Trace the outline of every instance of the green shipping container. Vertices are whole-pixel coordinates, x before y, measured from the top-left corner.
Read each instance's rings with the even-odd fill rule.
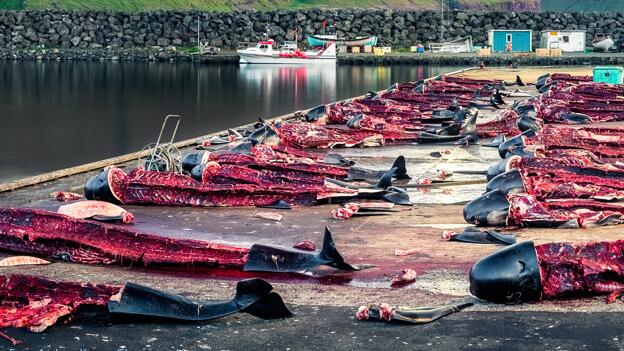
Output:
[[[622,67],[604,66],[600,67],[594,67],[593,72],[593,81],[596,82],[606,83],[613,84],[623,84],[623,71]]]

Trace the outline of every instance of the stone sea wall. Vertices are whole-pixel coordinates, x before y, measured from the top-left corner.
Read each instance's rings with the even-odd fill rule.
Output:
[[[305,40],[305,35],[323,32],[323,23],[336,28],[339,36],[351,38],[364,35],[378,35],[381,44],[396,47],[407,47],[419,42],[440,41],[442,33],[446,39],[471,35],[476,46],[486,44],[488,30],[500,28],[519,29],[533,29],[535,45],[540,31],[551,29],[587,29],[589,42],[596,33],[610,33],[616,39],[624,36],[624,13],[562,13],[453,11],[446,14],[444,21],[438,12],[424,11],[348,9],[332,10],[280,10],[265,12],[254,12],[248,11],[225,13],[160,11],[145,13],[126,13],[98,11],[66,12],[56,10],[42,11],[0,11],[0,50],[9,50],[39,48],[80,49],[100,49],[104,48],[123,49],[165,47],[191,47],[196,45],[198,33],[201,40],[222,48],[236,48],[239,44],[258,41],[266,31],[276,41],[293,40],[299,28],[298,40]]]

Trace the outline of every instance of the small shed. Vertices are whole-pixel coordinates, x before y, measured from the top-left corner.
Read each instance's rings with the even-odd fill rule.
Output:
[[[541,32],[540,43],[540,48],[557,49],[562,49],[563,52],[583,52],[586,47],[586,30],[546,30]]]
[[[532,30],[517,30],[499,29],[497,30],[491,30],[488,32],[489,44],[493,52],[532,52]]]

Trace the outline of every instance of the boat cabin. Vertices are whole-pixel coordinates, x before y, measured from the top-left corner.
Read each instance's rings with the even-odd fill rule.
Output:
[[[271,40],[265,40],[257,43],[256,48],[257,50],[262,51],[273,51],[274,47],[275,41]]]
[[[490,30],[488,33],[489,45],[492,49],[492,52],[532,52],[532,30],[517,30],[499,29],[497,30]]]
[[[586,47],[586,30],[545,30],[541,32],[540,43],[540,48],[556,49],[560,49],[564,52],[583,52]]]

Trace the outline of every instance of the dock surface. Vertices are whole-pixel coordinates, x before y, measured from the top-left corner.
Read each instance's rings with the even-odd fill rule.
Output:
[[[51,265],[0,268],[0,275],[16,273],[38,275],[54,279],[113,284],[134,282],[201,300],[228,298],[238,279],[257,276],[267,279],[297,314],[294,318],[277,321],[265,321],[246,315],[237,315],[202,324],[175,324],[159,323],[108,326],[94,321],[77,321],[53,327],[40,335],[21,330],[9,330],[12,336],[25,340],[24,349],[102,349],[151,350],[200,349],[225,350],[264,349],[268,350],[439,349],[580,349],[584,348],[619,349],[624,347],[624,327],[619,321],[624,310],[624,303],[605,304],[604,297],[600,297],[505,306],[486,303],[471,297],[468,291],[468,272],[474,261],[500,248],[493,245],[479,245],[442,241],[442,230],[460,231],[467,226],[462,215],[463,204],[485,190],[485,176],[454,173],[449,183],[431,186],[416,186],[417,179],[432,176],[438,168],[455,172],[485,170],[498,159],[497,150],[477,145],[466,147],[438,144],[333,150],[365,167],[387,169],[397,155],[405,155],[412,179],[407,188],[414,205],[412,209],[385,216],[357,217],[342,221],[332,219],[329,213],[336,205],[298,206],[289,211],[278,211],[284,218],[281,223],[253,217],[258,208],[199,208],[143,206],[123,206],[136,215],[135,229],[165,237],[190,238],[243,246],[258,242],[290,246],[305,239],[320,243],[326,225],[332,231],[337,247],[350,263],[373,263],[377,268],[347,273],[322,268],[310,274],[273,274],[245,273],[223,269],[205,269],[194,272],[111,266],[95,266],[57,262]],[[354,316],[358,306],[381,302],[397,305],[426,306],[473,301],[473,307],[428,325],[386,325],[382,323],[355,321]],[[0,193],[0,206],[31,207],[54,210],[61,204],[49,196],[54,191],[80,191],[87,179],[98,171],[92,170]],[[519,241],[532,240],[537,242],[611,240],[621,239],[622,226],[574,230],[556,229],[515,229]],[[534,82],[537,77],[547,72],[562,71],[578,74],[591,74],[591,67],[537,68],[472,70],[456,74],[463,77],[514,80],[517,74],[526,82]],[[390,280],[404,268],[414,269],[418,275],[415,283],[403,289],[390,289]],[[417,255],[394,257],[394,249],[419,248]],[[481,118],[493,118],[496,110],[480,110]],[[441,157],[432,157],[431,152],[449,150]],[[135,161],[117,163],[121,166],[135,165]],[[182,153],[191,151],[193,146],[187,146]],[[0,258],[10,255],[0,252]]]

